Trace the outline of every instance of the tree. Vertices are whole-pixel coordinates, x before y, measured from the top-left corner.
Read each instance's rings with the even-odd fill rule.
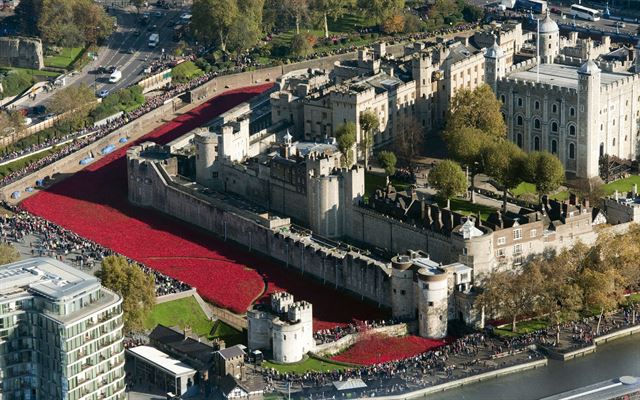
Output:
[[[403,118],[399,121],[398,125],[399,129],[394,138],[394,143],[393,148],[398,160],[402,166],[408,168],[413,175],[414,167],[414,159],[421,153],[424,142],[424,130],[419,121],[413,117]]]
[[[386,17],[396,12],[403,10],[405,5],[405,0],[357,0],[358,8],[363,11],[367,15],[375,19],[377,23],[382,23]]]
[[[354,0],[312,0],[312,8],[322,17],[324,33],[325,38],[329,38],[328,21],[328,16],[332,18],[334,21],[341,17],[347,10],[347,9],[355,4]]]
[[[501,105],[490,87],[486,84],[478,87],[473,90],[465,89],[460,89],[452,99],[449,111],[446,120],[446,132],[454,132],[465,127],[478,129],[493,138],[498,139],[505,139],[507,128],[500,110]]]
[[[54,94],[47,103],[47,109],[51,112],[57,114],[62,114],[69,111],[75,111],[66,118],[77,120],[84,118],[88,113],[91,106],[94,105],[96,99],[92,88],[82,82],[81,84],[77,84],[56,92]]]
[[[467,186],[466,177],[459,164],[451,160],[445,160],[438,163],[429,173],[428,179],[430,185],[434,187],[438,191],[438,195],[441,199],[446,201],[446,207],[450,208],[450,199],[455,196],[462,194],[466,189]]]
[[[540,200],[542,195],[547,194],[555,190],[564,182],[565,176],[564,167],[558,158],[554,155],[545,151],[528,153],[525,170],[526,180],[535,184],[538,195]]]
[[[282,0],[282,7],[283,11],[287,12],[295,19],[296,34],[300,34],[300,25],[303,18],[307,15],[309,6],[309,0]]]
[[[405,27],[405,19],[403,15],[394,13],[385,18],[383,22],[382,27],[383,32],[389,34],[393,34],[403,32]]]
[[[239,11],[237,0],[194,0],[192,7],[192,22],[191,26],[197,39],[207,44],[215,44],[219,47],[221,51],[226,52],[228,38],[233,26],[233,24],[237,22]]]
[[[112,33],[115,19],[107,14],[101,5],[97,4],[90,0],[25,0],[25,4],[20,4],[23,8],[20,13],[34,13],[28,18],[36,24],[27,28],[28,32],[40,36],[44,43],[49,45],[70,46],[81,46],[87,44],[94,44],[106,38]]]
[[[264,0],[238,0],[238,6],[239,12],[236,20],[233,24],[229,32],[228,47],[236,51],[238,55],[244,51],[253,47],[259,41],[262,31],[261,26],[263,15]]]
[[[21,258],[19,253],[17,249],[13,246],[7,243],[0,243],[0,265],[8,264],[17,261]]]
[[[397,159],[394,153],[390,151],[380,151],[378,154],[378,161],[383,168],[385,172],[387,179],[391,176],[395,174],[396,168]]]
[[[550,325],[555,325],[556,329],[556,344],[559,343],[560,325],[564,321],[577,319],[584,303],[582,291],[577,281],[578,269],[576,263],[571,263],[567,262],[566,254],[569,252],[566,250],[562,256],[551,259],[546,259],[539,257],[530,261],[528,266],[532,270],[537,270],[542,276],[542,285],[539,295],[540,312],[546,315]]]
[[[506,212],[508,191],[514,188],[523,181],[523,175],[525,170],[526,154],[515,144],[505,140],[497,142],[492,142],[482,147],[482,157],[485,162],[485,173],[492,177],[502,186],[503,192],[503,210]]]
[[[449,156],[467,167],[470,172],[470,183],[471,203],[475,201],[474,192],[475,194],[475,177],[478,173],[482,173],[486,168],[486,161],[484,157],[487,153],[483,147],[493,145],[494,141],[489,136],[479,129],[472,127],[463,127],[458,129],[449,131],[445,131],[445,140]]]
[[[581,285],[584,292],[585,304],[586,308],[598,310],[599,317],[596,329],[596,335],[600,335],[600,328],[602,319],[605,313],[616,309],[623,298],[623,292],[619,284],[620,276],[615,269],[610,267],[599,271],[589,268],[584,269],[580,277]]]
[[[19,131],[23,127],[24,123],[24,118],[22,114],[18,111],[10,111],[0,110],[0,135],[7,133]]]
[[[487,156],[494,150],[492,146],[506,138],[506,127],[500,111],[501,104],[495,97],[490,87],[485,84],[473,90],[465,89],[460,89],[452,99],[450,111],[447,115],[444,136],[450,156],[467,167],[471,176],[471,202],[475,201],[474,191],[475,176],[479,173],[486,172],[487,164]]]
[[[291,52],[295,55],[304,57],[308,55],[313,51],[313,47],[316,43],[317,39],[313,34],[305,32],[306,33],[297,34],[293,36],[291,44]]]
[[[102,268],[97,274],[101,281],[102,285],[120,295],[123,300],[122,306],[124,314],[124,324],[125,331],[129,332],[141,329],[148,314],[155,303],[155,284],[153,276],[145,274],[136,264],[129,263],[125,257],[121,256],[108,256],[102,262]]]
[[[342,159],[341,159],[343,167],[350,167],[354,162],[353,147],[356,142],[356,128],[355,124],[351,122],[348,122],[339,126],[335,134],[340,152],[342,153]]]
[[[487,313],[495,317],[502,317],[511,319],[512,332],[517,332],[517,324],[518,318],[526,314],[531,314],[537,311],[539,307],[538,301],[540,292],[542,285],[542,277],[538,270],[530,268],[525,264],[521,272],[511,271],[494,271],[490,273],[482,279],[482,286],[483,290],[478,297],[476,301],[478,307],[484,307]]]
[[[360,114],[359,118],[359,122],[362,133],[360,144],[363,153],[365,170],[366,172],[368,169],[368,160],[370,151],[373,144],[373,136],[376,129],[380,126],[379,120],[375,112],[371,110],[366,110]]]
[[[454,0],[435,0],[428,13],[429,19],[431,21],[436,25],[440,25],[454,23],[462,19],[462,10],[458,3]]]

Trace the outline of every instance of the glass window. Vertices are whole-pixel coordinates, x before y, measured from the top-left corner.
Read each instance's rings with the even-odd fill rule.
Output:
[[[571,159],[575,159],[575,145],[572,143],[570,143],[569,146],[569,158]]]

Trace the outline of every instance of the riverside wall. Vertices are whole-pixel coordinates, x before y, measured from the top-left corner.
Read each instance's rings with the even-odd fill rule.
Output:
[[[176,183],[160,164],[137,159],[133,154],[141,148],[137,147],[129,150],[127,163],[128,173],[129,201],[136,205],[152,208],[202,228],[217,235],[225,240],[230,240],[245,246],[249,251],[267,256],[281,263],[283,268],[289,268],[292,274],[311,277],[328,286],[346,291],[359,298],[383,307],[390,307],[390,271],[387,265],[353,251],[344,251],[324,246],[313,241],[308,236],[295,233],[289,230],[288,219],[265,217],[258,213],[234,206],[233,201],[205,195]]]
[[[7,201],[18,201],[21,199],[11,199],[11,194],[16,191],[20,192],[24,195],[24,189],[36,186],[36,182],[40,180],[57,179],[62,177],[67,174],[71,174],[80,170],[80,161],[86,157],[92,155],[97,160],[103,157],[100,153],[101,149],[110,144],[116,145],[116,149],[127,145],[131,141],[138,139],[148,133],[148,129],[144,129],[146,125],[157,120],[161,120],[164,116],[171,115],[176,111],[176,107],[183,102],[176,98],[169,101],[162,106],[144,115],[121,127],[104,137],[79,150],[16,181],[10,184],[0,188],[0,199]],[[124,137],[129,139],[127,143],[119,143],[119,139]]]

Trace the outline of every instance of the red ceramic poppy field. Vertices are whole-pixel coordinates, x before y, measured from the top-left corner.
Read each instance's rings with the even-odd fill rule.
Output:
[[[422,338],[416,336],[392,337],[371,334],[366,336],[344,352],[332,357],[331,359],[337,361],[363,365],[370,365],[408,358],[441,346],[445,344],[445,341]]]
[[[310,280],[267,259],[224,241],[185,223],[152,210],[133,207],[127,200],[126,165],[126,148],[122,148],[56,185],[27,199],[22,203],[25,209],[131,258],[196,287],[202,296],[213,303],[239,313],[244,313],[256,299],[274,291],[287,290],[299,299],[310,301],[314,308],[314,329],[326,329],[355,320],[386,318],[386,314],[375,307],[358,301],[351,297]],[[141,139],[166,143],[193,129],[223,112],[267,89],[269,84],[228,92],[156,129]]]

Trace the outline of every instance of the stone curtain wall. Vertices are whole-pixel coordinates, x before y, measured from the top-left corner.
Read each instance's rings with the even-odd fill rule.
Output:
[[[42,44],[40,39],[36,38],[14,37],[0,37],[0,65],[4,66],[26,68],[41,70],[44,66]]]
[[[247,216],[241,211],[223,201],[205,196],[174,183],[164,170],[152,163],[145,168],[138,168],[134,171],[128,171],[128,176],[140,176],[141,183],[129,178],[129,200],[136,205],[148,206],[207,230],[223,238],[228,239],[245,246],[251,251],[257,251],[283,263],[283,268],[290,268],[301,274],[309,274],[326,285],[348,291],[363,300],[367,300],[380,306],[390,307],[390,276],[385,266],[355,252],[346,252],[333,251],[289,232],[280,232],[270,228],[263,223]],[[132,163],[128,162],[128,168],[132,168]]]

